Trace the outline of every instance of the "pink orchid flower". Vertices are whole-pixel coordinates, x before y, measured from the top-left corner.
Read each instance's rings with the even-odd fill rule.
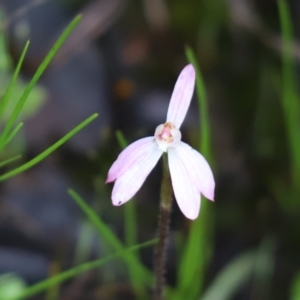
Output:
[[[180,127],[186,115],[193,94],[195,82],[195,71],[193,66],[189,63],[181,72],[176,83],[170,102],[167,115],[166,123],[160,125],[156,128],[154,136],[142,138],[129,145],[120,154],[109,170],[106,183],[115,181],[112,193],[112,201],[113,205],[120,205],[131,199],[137,192],[164,152],[168,154],[168,162],[174,194],[179,207],[184,215],[190,219],[196,219],[199,213],[201,200],[200,194],[213,201],[215,184],[212,172],[205,158],[198,152],[185,143],[181,141],[181,136]]]

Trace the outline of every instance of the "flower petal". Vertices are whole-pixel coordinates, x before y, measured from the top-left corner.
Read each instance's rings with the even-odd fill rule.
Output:
[[[185,117],[190,104],[194,89],[195,81],[195,71],[193,65],[189,64],[182,70],[178,78],[173,91],[170,102],[167,115],[167,122],[172,122],[178,130],[179,129]]]
[[[198,190],[200,192],[208,199],[214,201],[214,195],[215,183],[214,179],[213,174],[209,165],[203,156],[197,151],[184,142],[180,142],[180,144],[176,148],[176,150],[180,159],[184,164],[188,172],[189,177]]]
[[[168,159],[173,189],[178,205],[182,212],[187,218],[192,219],[196,219],[199,213],[200,207],[200,200],[201,202],[200,194],[196,187],[191,180],[188,174],[187,168],[179,156],[176,148],[168,148]]]
[[[117,159],[113,164],[109,170],[107,178],[106,183],[112,182],[121,176],[135,164],[142,160],[146,156],[153,152],[153,148],[155,144],[154,137],[148,137],[137,140],[125,148],[119,155]]]
[[[126,202],[132,198],[140,188],[144,182],[150,172],[154,167],[161,156],[163,152],[159,150],[155,142],[153,141],[152,147],[151,151],[149,151],[140,159],[130,166],[125,172],[122,176],[118,177],[114,185],[112,193],[112,201],[114,205],[120,205]]]

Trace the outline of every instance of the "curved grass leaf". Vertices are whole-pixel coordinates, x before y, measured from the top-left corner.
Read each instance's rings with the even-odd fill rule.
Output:
[[[137,243],[137,229],[136,206],[135,201],[129,201],[124,207],[124,217],[125,237],[126,245],[129,246],[133,245]],[[129,270],[131,281],[136,293],[138,299],[146,299],[146,292],[143,285],[140,283],[139,276],[139,272],[136,272],[136,268],[129,265]],[[118,130],[116,132],[116,136],[119,144],[122,150],[128,146],[128,144],[122,132]],[[136,254],[136,259],[138,259],[138,253],[134,253]]]
[[[123,251],[125,248],[122,243],[112,231],[101,219],[91,207],[87,205],[85,201],[73,190],[69,188],[68,193],[72,198],[79,206],[84,212],[88,218],[94,225],[98,231],[102,238],[104,238],[109,245],[113,247],[117,251]],[[139,275],[137,278],[139,282],[149,287],[152,286],[153,280],[153,276],[151,272],[145,267],[141,263],[133,253],[125,253],[122,257],[127,264],[130,268],[134,268],[136,273],[134,273]]]
[[[40,154],[28,162],[0,176],[0,182],[17,175],[27,170],[41,161],[51,154],[53,152],[67,141],[89,124],[96,118],[98,117],[98,113],[95,113],[78,125],[58,141]]]
[[[142,248],[153,246],[156,242],[156,240],[152,240],[147,242],[127,248],[124,248],[113,254],[101,259],[90,262],[84,263],[61,273],[38,283],[28,288],[23,292],[19,295],[5,300],[22,300],[37,294],[43,291],[56,284],[61,283],[92,269],[96,268],[116,258],[131,254],[134,251],[140,250]]]
[[[57,52],[71,33],[81,20],[81,15],[75,17],[63,32],[53,46],[41,64],[38,68],[30,82],[28,84],[19,100],[10,117],[4,127],[4,129],[0,137],[0,150],[2,149],[9,134],[13,126],[23,107],[30,93],[39,79],[42,75],[54,57]]]
[[[214,220],[214,215],[211,206],[212,204],[205,200],[201,204],[201,210],[200,215],[196,220],[191,223],[190,231],[183,252],[179,267],[177,283],[178,282],[176,299],[180,300],[185,298],[188,299],[195,299],[199,294],[202,288],[205,270],[210,258],[212,250],[212,235]],[[210,135],[210,129],[208,115],[208,107],[205,86],[195,55],[190,47],[186,47],[186,55],[190,63],[192,63],[196,71],[196,89],[198,97],[198,101],[200,118],[200,141],[199,150],[209,161],[211,157],[210,144],[211,146]]]
[[[237,291],[250,277],[253,272],[256,261],[256,251],[252,251],[250,252],[244,253],[224,267],[224,268],[217,276],[213,282],[208,289],[201,298],[201,300],[223,300],[232,299],[232,297]]]
[[[277,0],[282,34],[282,44],[283,48],[282,65],[282,77],[283,81],[282,94],[282,103],[287,132],[291,158],[291,164],[293,184],[299,192],[300,180],[300,141],[299,137],[300,101],[297,80],[296,63],[293,54],[294,49],[293,40],[293,28],[291,20],[291,16],[286,0]]]
[[[23,127],[24,123],[22,122],[18,124],[9,135],[5,141],[4,144],[4,146],[8,144],[15,136],[20,130]]]
[[[30,41],[27,41],[22,52],[19,60],[9,85],[1,101],[0,102],[0,122],[2,118],[6,107],[8,102],[11,95],[17,79],[22,65],[30,43]]]
[[[208,110],[208,103],[206,90],[205,85],[201,71],[195,55],[192,48],[186,46],[186,55],[190,63],[192,63],[196,71],[196,90],[198,103],[199,117],[199,123],[200,141],[198,149],[205,156],[208,161],[211,161],[211,139]]]
[[[291,285],[290,300],[299,300],[300,298],[300,271],[294,278]]]
[[[1,162],[0,163],[0,168],[5,166],[17,160],[18,158],[19,160],[22,156],[21,155],[17,155],[17,156],[12,157]]]

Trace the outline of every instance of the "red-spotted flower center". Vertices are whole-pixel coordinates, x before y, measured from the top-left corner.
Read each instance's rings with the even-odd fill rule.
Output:
[[[164,124],[162,124],[157,127],[155,131],[155,140],[158,145],[159,149],[165,152],[166,152],[168,147],[174,146],[180,142],[181,138],[181,133],[171,122],[167,122]]]

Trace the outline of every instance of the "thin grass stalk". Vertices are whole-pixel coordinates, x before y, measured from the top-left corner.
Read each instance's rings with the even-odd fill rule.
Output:
[[[212,236],[214,223],[213,213],[209,201],[201,201],[201,209],[199,217],[191,223],[189,234],[183,252],[179,267],[178,276],[178,283],[176,300],[180,300],[184,298],[191,299],[195,299],[201,292],[203,285],[205,271],[210,259],[213,246]],[[205,86],[196,57],[192,49],[188,47],[186,49],[186,55],[190,63],[192,63],[196,71],[196,89],[198,100],[200,120],[199,125],[200,129],[200,138],[199,151],[206,157],[208,161],[211,161],[211,148],[210,127],[208,113],[208,104]]]
[[[12,114],[5,125],[2,133],[0,137],[0,150],[2,149],[5,141],[10,132],[20,113],[30,93],[36,84],[39,79],[47,68],[59,49],[64,43],[68,37],[81,20],[81,15],[75,17],[63,32],[53,46],[43,61],[38,68],[30,82],[28,84],[13,111]]]
[[[101,266],[106,263],[118,257],[123,256],[134,251],[136,251],[142,248],[153,246],[156,242],[156,240],[152,240],[144,243],[120,250],[113,254],[101,259],[90,262],[84,263],[61,273],[52,277],[42,281],[34,285],[29,287],[20,295],[8,300],[23,300],[33,296],[44,291],[50,287],[57,284],[71,279],[79,275],[84,272],[88,271]]]
[[[27,170],[35,165],[40,162],[52,153],[58,148],[80,131],[89,124],[96,118],[98,117],[98,113],[95,113],[82,122],[58,141],[40,154],[31,160],[24,164],[0,176],[0,182],[10,178],[19,174]]]

